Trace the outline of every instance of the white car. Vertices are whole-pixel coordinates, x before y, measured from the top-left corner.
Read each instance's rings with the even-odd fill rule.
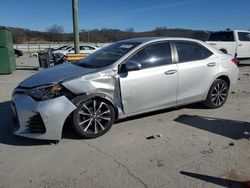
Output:
[[[88,45],[80,45],[79,47],[80,53],[90,54],[94,52],[100,48],[94,46]],[[74,47],[73,46],[69,46],[68,48],[61,50],[57,50],[53,52],[53,54],[60,53],[64,55],[75,53]]]
[[[74,48],[72,45],[68,45],[70,46],[63,46],[52,52],[54,54],[58,54],[58,53],[66,55],[67,54]]]
[[[220,50],[225,53],[233,55],[234,57],[241,58],[250,58],[250,31],[238,30],[229,30],[225,31],[213,32],[209,37],[208,41],[205,42],[216,48]]]
[[[81,60],[75,63],[67,63],[43,70],[21,82],[13,92],[12,100],[13,114],[13,131],[17,135],[31,138],[53,140],[61,140],[63,127],[66,120],[70,120],[74,129],[80,136],[86,138],[95,138],[104,134],[110,129],[115,120],[116,120],[152,111],[198,102],[202,102],[209,108],[219,108],[225,103],[231,87],[237,82],[239,70],[232,56],[224,53],[201,41],[182,38],[136,38],[117,42],[103,48]]]
[[[83,53],[90,54],[94,52],[99,49],[98,47],[89,45],[80,45],[79,48],[80,53]],[[69,53],[75,53],[74,48],[72,48]]]

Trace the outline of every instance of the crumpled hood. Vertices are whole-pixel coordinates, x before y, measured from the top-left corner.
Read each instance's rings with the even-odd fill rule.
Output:
[[[82,75],[84,75],[95,71],[97,69],[91,69],[74,65],[70,63],[65,63],[67,64],[58,65],[41,71],[31,76],[20,83],[19,86],[22,87],[30,88],[43,85],[58,83],[64,80],[68,79]]]

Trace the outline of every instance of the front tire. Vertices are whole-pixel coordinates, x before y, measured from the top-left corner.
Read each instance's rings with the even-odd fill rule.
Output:
[[[77,109],[73,112],[73,127],[74,129],[81,137],[90,139],[92,138],[96,138],[103,135],[104,134],[111,128],[114,122],[115,114],[115,112],[113,106],[106,101],[102,99],[98,99],[94,98],[86,101],[78,101],[78,105]]]
[[[228,95],[229,87],[227,83],[224,80],[220,79],[216,79],[211,86],[206,99],[204,102],[204,105],[207,107],[212,109],[221,107],[226,101]]]

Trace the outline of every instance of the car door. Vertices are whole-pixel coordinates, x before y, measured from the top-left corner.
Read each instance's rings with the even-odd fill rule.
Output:
[[[122,101],[124,110],[126,114],[136,114],[142,112],[149,111],[154,109],[176,105],[177,83],[177,65],[172,63],[172,60],[170,44],[169,42],[161,42],[159,43],[151,44],[138,51],[133,55],[126,61],[133,61],[137,62],[141,64],[141,69],[136,71],[122,71],[119,75],[120,84]]]
[[[237,52],[237,57],[240,58],[245,58],[250,57],[250,33],[248,32],[239,32],[237,33],[238,37],[238,41]]]
[[[178,61],[177,65],[178,69],[178,87],[177,104],[179,105],[203,100],[206,94],[207,90],[210,86],[218,70],[217,57],[209,50],[200,44],[195,42],[183,41],[176,41],[174,42],[178,57]]]

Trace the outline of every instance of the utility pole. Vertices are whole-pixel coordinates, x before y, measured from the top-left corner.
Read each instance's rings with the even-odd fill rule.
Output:
[[[72,4],[73,20],[73,25],[74,39],[74,43],[75,53],[78,54],[79,52],[79,38],[78,23],[78,0],[72,0]]]
[[[88,44],[89,42],[89,28],[88,30]]]

